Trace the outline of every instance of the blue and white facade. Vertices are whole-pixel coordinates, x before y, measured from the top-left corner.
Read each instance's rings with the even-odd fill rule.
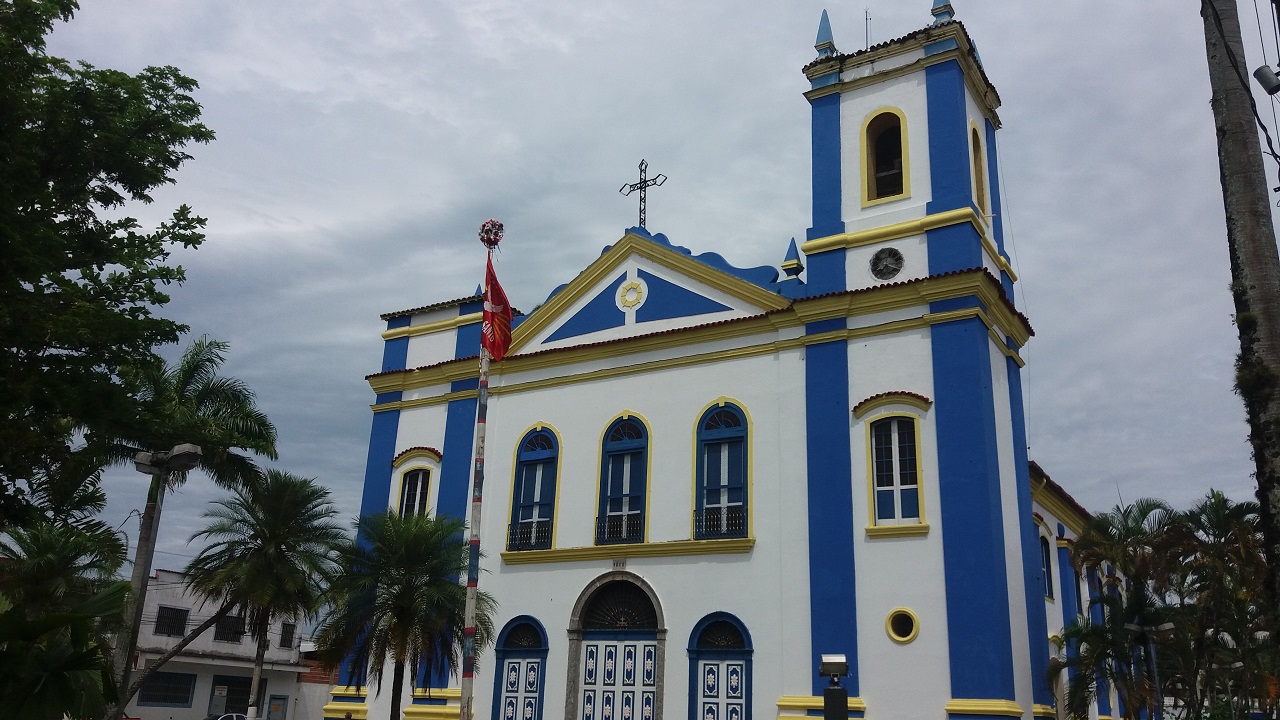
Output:
[[[1031,478],[1026,450],[1020,352],[1033,330],[1013,302],[1014,274],[1004,249],[996,155],[999,100],[962,25],[940,1],[931,26],[852,55],[837,52],[825,12],[808,76],[813,138],[813,215],[804,243],[792,243],[780,268],[740,268],[635,226],[515,327],[511,353],[491,369],[481,587],[500,601],[498,646],[482,659],[477,681],[476,717],[533,720],[754,720],[820,715],[826,679],[816,676],[820,654],[846,655],[849,718],[989,718],[1055,716],[1053,693],[1046,678],[1053,636],[1079,608],[1046,593],[1045,569],[1079,585],[1068,555],[1086,516],[1056,484]],[[477,401],[480,297],[470,297],[387,315],[383,370],[368,379],[376,394],[362,513],[396,509],[466,517]],[[420,678],[405,717],[457,717],[457,690]],[[325,716],[381,716],[390,701],[339,686]]]

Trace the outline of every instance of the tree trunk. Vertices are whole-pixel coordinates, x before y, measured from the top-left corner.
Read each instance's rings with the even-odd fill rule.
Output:
[[[140,523],[138,540],[135,552],[131,581],[131,594],[122,613],[123,626],[117,638],[114,655],[118,694],[123,697],[129,687],[132,659],[143,617],[146,592],[155,549],[157,529],[168,484],[161,474],[151,475],[147,500]],[[111,719],[121,717],[122,711]],[[128,702],[126,697],[119,707]]]
[[[258,623],[254,633],[257,639],[257,645],[253,672],[251,681],[249,705],[247,714],[248,720],[256,720],[260,715],[259,700],[261,680],[265,655],[269,642],[270,615],[267,615]]]
[[[1272,609],[1280,605],[1280,471],[1280,265],[1258,135],[1236,4],[1228,0],[1201,0],[1218,146],[1221,182],[1223,190],[1235,317],[1241,348],[1236,363],[1236,388],[1245,405],[1250,432],[1267,567],[1267,589]]]
[[[401,703],[403,688],[403,683],[406,664],[403,659],[397,658],[394,663],[393,672],[393,680],[391,698],[392,703],[389,720],[400,720],[401,716]]]
[[[115,720],[123,716],[125,707],[146,681],[166,663],[212,626],[220,619],[229,613],[233,605],[225,604],[209,618],[204,621],[185,636],[173,647],[158,658],[155,662],[143,669],[139,675],[127,689],[127,692],[121,692],[117,705],[108,716],[106,720]]]

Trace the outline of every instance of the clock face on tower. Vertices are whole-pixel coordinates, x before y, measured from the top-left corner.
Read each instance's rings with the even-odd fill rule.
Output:
[[[874,277],[881,280],[888,280],[897,276],[904,266],[905,262],[902,253],[894,248],[884,248],[877,251],[870,260],[870,269]]]

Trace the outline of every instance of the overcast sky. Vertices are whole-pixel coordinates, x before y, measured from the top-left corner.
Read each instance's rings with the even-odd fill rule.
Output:
[[[905,34],[929,23],[929,0],[839,2],[742,0],[430,1],[83,0],[79,14],[52,34],[50,53],[132,73],[148,65],[175,65],[199,82],[205,122],[218,133],[138,217],[153,224],[184,202],[209,220],[205,247],[177,254],[189,277],[164,313],[232,346],[225,371],[250,383],[280,433],[278,467],[321,480],[350,516],[358,510],[373,398],[364,376],[380,368],[379,314],[470,294],[482,277],[484,256],[475,231],[490,216],[507,225],[498,271],[515,306],[531,309],[636,223],[636,200],[617,194],[643,157],[670,180],[650,195],[648,227],[696,251],[717,251],[739,266],[780,263],[790,237],[803,238],[810,219],[809,109],[801,67],[810,60],[820,12],[829,9],[837,47],[848,53],[864,46],[864,10],[870,11],[872,44]],[[1099,510],[1149,494],[1185,507],[1212,486],[1247,500],[1253,487],[1242,406],[1230,387],[1236,345],[1201,18],[1196,3],[1146,0],[1065,3],[957,0],[955,4],[1003,101],[998,139],[1008,248],[1021,278],[1017,300],[1038,333],[1025,349],[1030,456],[1087,507]],[[195,478],[166,504],[156,566],[179,569],[193,551],[186,543],[215,487]],[[109,520],[136,532],[128,513],[144,502],[146,477],[120,469],[108,474]],[[1264,62],[1252,3],[1240,5],[1250,69]],[[1272,24],[1265,14],[1266,61],[1277,64]],[[1262,95],[1259,107],[1271,125],[1270,100]]]

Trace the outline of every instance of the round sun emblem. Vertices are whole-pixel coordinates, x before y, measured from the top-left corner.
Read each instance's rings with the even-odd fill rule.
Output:
[[[625,308],[631,308],[635,307],[641,303],[643,299],[643,288],[639,282],[635,281],[631,281],[621,286],[619,293],[619,302]]]

